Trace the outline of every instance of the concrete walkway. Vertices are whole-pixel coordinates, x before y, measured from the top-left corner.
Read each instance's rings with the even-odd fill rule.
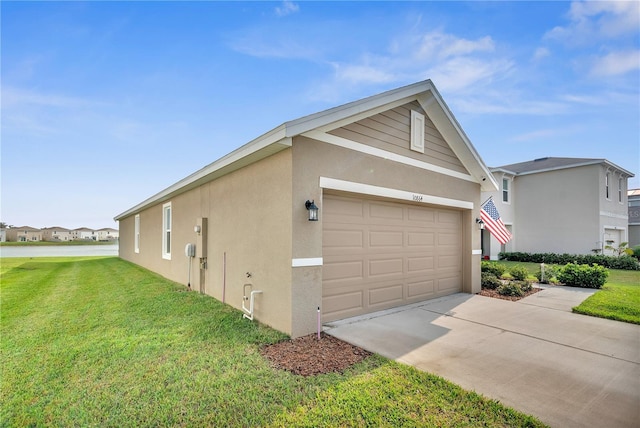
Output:
[[[553,427],[640,427],[640,326],[571,313],[571,308],[586,299],[594,291],[567,287],[551,287],[517,302],[506,301],[477,295],[459,294],[332,323],[325,326],[327,333],[368,350],[441,376],[469,390],[473,390],[540,419]]]

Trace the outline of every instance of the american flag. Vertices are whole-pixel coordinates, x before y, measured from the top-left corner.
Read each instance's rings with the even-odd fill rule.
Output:
[[[511,240],[512,236],[501,219],[497,209],[491,198],[490,197],[481,208],[480,212],[481,218],[485,225],[485,226],[501,244],[505,244]]]

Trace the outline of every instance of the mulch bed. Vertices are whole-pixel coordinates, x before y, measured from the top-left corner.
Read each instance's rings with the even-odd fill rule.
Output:
[[[317,334],[313,334],[264,346],[260,349],[260,353],[269,361],[274,368],[288,371],[296,375],[309,376],[333,372],[340,372],[372,355],[370,352],[321,332],[319,341]],[[516,301],[543,290],[539,288],[533,288],[522,297],[516,296],[503,296],[490,289],[483,289],[478,294],[484,296],[506,300]]]
[[[321,333],[319,341],[316,334],[314,334],[265,346],[260,351],[262,355],[270,361],[272,367],[289,371],[297,375],[308,376],[333,372],[341,372],[354,364],[363,360],[373,354],[363,349],[345,342],[326,334]]]
[[[505,300],[516,301],[536,293],[543,290],[535,287],[530,290],[531,291],[525,292],[524,296],[507,296],[501,295],[495,290],[483,288],[478,294],[483,296],[501,299]]]

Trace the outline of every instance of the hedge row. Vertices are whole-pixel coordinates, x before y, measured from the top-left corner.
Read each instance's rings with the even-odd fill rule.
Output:
[[[526,262],[539,263],[558,264],[565,265],[569,263],[591,265],[596,264],[611,269],[634,270],[640,270],[640,262],[635,258],[631,256],[625,255],[619,257],[615,256],[597,255],[593,254],[587,255],[546,253],[501,252],[499,255],[499,260]]]

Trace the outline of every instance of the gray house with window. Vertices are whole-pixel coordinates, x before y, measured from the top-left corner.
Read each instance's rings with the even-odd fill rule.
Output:
[[[541,159],[489,168],[500,187],[498,191],[483,192],[482,200],[492,197],[504,223],[513,234],[513,239],[503,246],[487,231],[483,229],[482,244],[483,256],[496,260],[500,251],[511,251],[538,253],[546,252],[580,254],[599,253],[613,253],[606,246],[615,247],[629,239],[628,223],[627,181],[633,174],[605,159],[545,157]]]

